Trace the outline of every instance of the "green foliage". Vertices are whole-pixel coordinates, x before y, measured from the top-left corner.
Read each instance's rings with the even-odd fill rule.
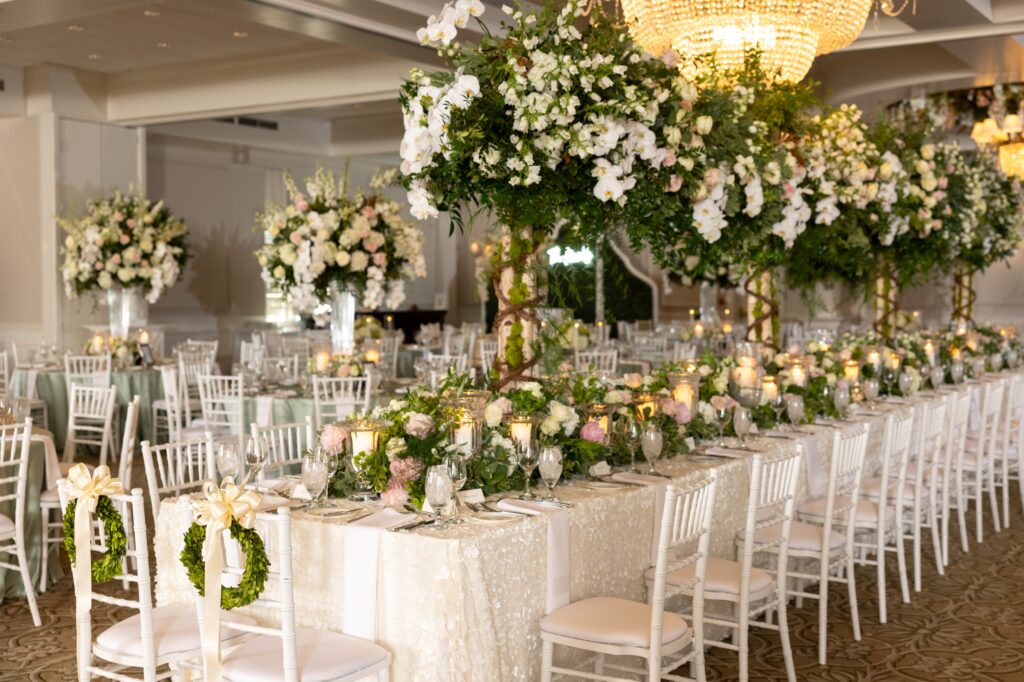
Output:
[[[93,584],[105,583],[119,575],[122,570],[122,561],[126,554],[127,548],[125,530],[121,515],[107,496],[100,496],[97,501],[95,515],[102,522],[107,550],[99,560],[91,561],[91,575]],[[73,566],[76,559],[76,550],[74,538],[75,522],[75,512],[78,501],[73,499],[67,505],[63,519],[64,547]]]
[[[262,539],[254,529],[246,529],[233,518],[230,530],[230,537],[238,542],[245,559],[245,567],[238,587],[221,587],[221,609],[229,610],[245,606],[257,600],[263,592],[269,572],[269,561]],[[205,595],[205,576],[206,568],[202,553],[207,531],[207,527],[194,522],[185,533],[184,544],[180,559],[191,582],[201,596]]]

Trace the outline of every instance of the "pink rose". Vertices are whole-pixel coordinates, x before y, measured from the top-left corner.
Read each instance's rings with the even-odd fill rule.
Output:
[[[297,245],[301,244],[302,240],[301,234],[297,231],[291,233],[289,237],[290,241],[294,244]]]
[[[786,183],[783,185],[784,195],[786,198],[790,198],[792,195],[795,189],[793,185],[789,183]]]
[[[362,243],[363,247],[367,252],[372,253],[376,252],[379,247],[377,243],[368,239],[364,239]]]
[[[682,111],[691,111],[693,108],[693,102],[689,100],[680,100],[679,106]]]
[[[663,160],[663,166],[674,166],[677,160],[675,154],[671,150],[667,150]]]
[[[134,251],[132,255],[132,260],[134,263],[138,263],[142,260],[142,256],[140,251]]]
[[[361,208],[361,213],[365,218],[370,219],[374,218],[376,215],[376,209],[372,206],[368,205]]]
[[[121,222],[123,219],[123,214],[119,211],[115,211],[112,215],[112,220],[116,222]]]
[[[624,381],[625,385],[632,389],[635,389],[641,387],[643,383],[643,378],[641,374],[635,373],[629,373],[624,376]]]
[[[719,395],[711,397],[710,402],[711,406],[717,411],[731,409],[739,404],[732,398],[724,395]]]
[[[308,202],[304,201],[299,201],[301,202],[296,203],[296,209],[300,212],[304,213],[309,211],[310,206],[309,206]]]
[[[122,260],[121,255],[119,254],[115,254],[111,259],[114,264],[120,264]]]
[[[945,175],[938,178],[937,184],[940,189],[946,189],[948,185],[948,179]]]
[[[683,403],[678,402],[671,398],[665,398],[660,401],[660,406],[662,413],[673,417],[677,423],[681,425],[689,423],[692,417],[689,408]]]
[[[343,364],[339,366],[339,367],[336,373],[337,377],[342,378],[348,377],[350,374],[350,368],[348,364]]]
[[[324,428],[320,435],[319,442],[320,446],[330,455],[334,456],[339,454],[343,451],[348,434],[348,430],[339,425],[333,424],[328,424]]]
[[[605,438],[605,434],[604,430],[599,423],[595,421],[591,421],[586,423],[580,430],[580,435],[584,440],[597,443],[603,442]]]
[[[124,245],[128,245],[131,241],[129,236],[126,234],[121,234],[119,240],[120,244]]]
[[[667,187],[667,192],[673,193],[678,192],[682,185],[683,181],[681,176],[674,174],[670,178],[669,183]]]
[[[137,221],[134,219],[129,218],[126,222],[127,227],[131,228],[129,229],[134,229],[137,225]]]
[[[104,264],[100,262],[96,262],[95,265],[95,270],[100,271],[104,269]]]
[[[391,479],[386,490],[380,496],[381,502],[386,506],[402,506],[410,500],[407,492],[404,487],[404,484],[395,479]]]
[[[405,430],[408,435],[418,438],[423,438],[431,432],[434,426],[434,421],[430,416],[417,412],[413,412],[406,417]]]
[[[716,168],[711,168],[706,171],[704,178],[706,183],[710,186],[714,186],[718,184],[721,180],[721,171]]]
[[[373,262],[376,266],[384,268],[387,262],[387,258],[386,253],[380,252],[374,254],[373,258]]]

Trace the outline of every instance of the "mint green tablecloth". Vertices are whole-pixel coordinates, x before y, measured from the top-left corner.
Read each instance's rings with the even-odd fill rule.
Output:
[[[307,416],[314,419],[314,400],[310,397],[274,397],[272,405],[272,425],[299,422],[303,421]],[[257,397],[246,397],[244,408],[245,413],[244,418],[246,426],[257,422]]]
[[[140,395],[139,433],[137,442],[144,440],[154,441],[151,409],[153,402],[163,397],[161,380],[159,371],[154,369],[134,368],[127,370],[113,371],[111,379],[117,390],[117,400],[122,413],[122,425],[124,411],[134,395]],[[48,416],[48,429],[54,436],[57,447],[62,448],[65,442],[68,413],[68,397],[64,371],[59,369],[39,369],[36,375],[36,396],[47,404]],[[26,396],[27,390],[28,369],[20,368],[15,370],[12,380],[12,388],[14,396]]]
[[[41,429],[34,429],[34,439],[30,448],[25,515],[24,540],[33,588],[38,591],[41,563],[41,520],[40,495],[47,482],[46,444],[39,438],[47,437],[52,438],[51,434]],[[20,572],[0,568],[0,600],[24,598],[24,591]],[[50,560],[48,570],[50,581],[56,581],[64,576],[56,550]],[[14,521],[15,515],[15,500],[0,502],[0,513]],[[14,492],[14,482],[0,485],[0,494],[6,495]]]

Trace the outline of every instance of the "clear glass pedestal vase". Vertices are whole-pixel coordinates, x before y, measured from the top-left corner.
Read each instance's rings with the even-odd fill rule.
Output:
[[[354,350],[356,300],[354,291],[349,287],[332,284],[330,289],[331,297],[331,335],[332,353],[337,354],[351,354]]]
[[[132,329],[142,328],[148,326],[148,303],[141,287],[114,287],[107,290],[107,299],[109,318],[109,330],[111,337],[127,339]]]

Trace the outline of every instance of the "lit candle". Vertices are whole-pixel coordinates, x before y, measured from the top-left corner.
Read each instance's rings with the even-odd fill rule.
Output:
[[[394,326],[394,321],[392,315],[386,315],[385,320],[386,328],[389,330],[393,330]]]
[[[693,327],[693,332],[694,336],[698,339],[702,339],[705,330],[703,324],[698,320]]]
[[[147,330],[142,330],[139,335],[139,339],[138,340],[140,345],[148,345],[150,341],[150,337]]]
[[[901,365],[901,359],[900,355],[894,352],[890,352],[887,356],[886,361],[886,367],[891,370],[899,370]]]
[[[860,366],[858,362],[852,359],[844,362],[844,376],[851,384],[855,384],[859,381],[860,373]]]
[[[926,355],[928,362],[930,366],[935,366],[936,362],[936,351],[934,343],[930,339],[925,342],[924,347],[924,351]]]
[[[866,360],[866,364],[871,365],[876,371],[880,368],[881,364],[881,356],[879,352],[875,350],[871,350],[867,355]]]
[[[688,383],[683,382],[674,387],[673,392],[673,399],[677,402],[686,405],[692,412],[695,402],[695,395],[693,387]]]
[[[104,340],[101,334],[97,333],[92,337],[91,344],[91,352],[94,354],[102,354],[104,350]]]
[[[366,361],[375,365],[377,365],[380,361],[380,353],[378,349],[374,348],[370,348],[365,351],[364,357]]]
[[[372,420],[363,420],[348,424],[350,438],[351,452],[353,457],[357,457],[364,454],[372,453],[376,448],[380,429],[385,425],[381,422]]]
[[[323,373],[328,370],[330,363],[330,354],[326,351],[321,351],[316,354],[315,361],[315,369],[317,373]]]
[[[533,421],[530,417],[518,416],[512,416],[509,421],[509,426],[510,436],[514,442],[523,447],[529,446],[532,440]]]
[[[607,406],[603,404],[592,404],[590,406],[587,421],[598,424],[602,430],[606,439],[610,429],[610,419],[607,410]]]
[[[732,333],[734,327],[728,322],[724,322],[722,325],[722,332],[727,335]]]
[[[960,349],[956,347],[950,347],[950,355],[953,360],[958,360],[961,355]]]
[[[746,366],[739,366],[733,369],[733,377],[736,385],[742,388],[752,388],[756,387],[758,382],[757,371],[756,367]]]
[[[637,394],[635,401],[635,406],[640,420],[644,421],[648,418],[654,416],[657,412],[658,404],[656,395],[648,393]]]
[[[779,388],[774,376],[765,376],[762,381],[761,385],[763,398],[769,403],[773,402],[778,398]]]
[[[473,421],[460,420],[457,424],[452,434],[452,443],[465,455],[472,455],[475,441],[475,425]]]
[[[805,387],[807,378],[806,372],[802,365],[798,361],[790,366],[790,378],[793,385],[800,387]]]

